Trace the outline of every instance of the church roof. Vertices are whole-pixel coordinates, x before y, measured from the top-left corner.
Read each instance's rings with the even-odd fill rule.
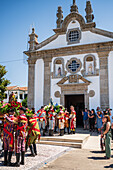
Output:
[[[102,30],[101,30],[93,28],[93,30],[92,31],[88,30],[90,31],[83,31],[81,37],[81,39],[79,43],[69,44],[66,42],[66,34],[64,34],[56,36],[56,38],[50,41],[48,40],[50,39],[45,40],[42,45],[42,48],[40,43],[39,46],[37,46],[37,48],[39,47],[40,48],[36,50],[38,51],[52,49],[60,48],[64,47],[75,46],[79,46],[81,45],[92,44],[106,42],[113,41],[113,33],[111,33],[112,37],[111,39],[110,36],[110,32],[105,32],[106,34],[101,33],[103,34],[100,33],[104,31]]]
[[[77,5],[75,0],[73,0],[73,4],[71,7],[71,13],[66,16],[63,21],[63,14],[62,7],[58,7],[57,14],[57,28],[53,30],[55,33],[55,34],[44,41],[40,43],[38,43],[37,38],[38,36],[33,32],[28,36],[30,36],[30,40],[29,42],[30,46],[29,50],[24,52],[26,54],[30,57],[30,53],[35,52],[39,53],[42,51],[48,50],[65,48],[70,47],[75,47],[87,45],[97,44],[98,45],[99,43],[104,44],[109,42],[113,44],[113,32],[106,31],[101,29],[95,28],[97,23],[93,22],[94,17],[92,8],[90,0],[86,1],[86,10],[85,8],[86,14],[86,22],[84,18],[81,14],[79,14]],[[72,43],[68,43],[67,40],[67,35],[69,28],[69,24],[74,22],[79,24],[75,27],[73,27],[73,29],[78,28],[81,33],[81,37],[78,42]]]

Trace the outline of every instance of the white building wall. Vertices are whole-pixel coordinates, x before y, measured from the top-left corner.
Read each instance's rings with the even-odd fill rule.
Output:
[[[90,109],[94,108],[95,109],[98,107],[96,106],[100,106],[100,81],[99,76],[93,76],[89,77],[86,77],[87,80],[91,81],[91,85],[89,85],[88,92],[91,90],[94,90],[95,92],[95,96],[91,98],[89,98],[89,105]],[[56,98],[54,95],[54,94],[56,91],[60,91],[61,93],[61,88],[56,84],[62,79],[60,78],[61,79],[57,78],[55,79],[51,79],[51,96],[53,100],[53,102],[61,103],[60,102],[60,98]],[[76,57],[78,60],[79,58],[82,63],[82,67],[81,70],[76,74],[80,74],[81,76],[81,71],[83,68],[83,66],[84,62],[83,64],[84,58],[87,54],[88,55],[88,53],[86,54],[75,55],[67,56],[63,56],[59,57],[64,59],[64,67],[65,71],[67,71],[66,66],[67,61],[74,57]],[[96,68],[99,69],[99,59],[97,53],[90,53],[95,56],[96,60]],[[58,57],[56,57],[52,59],[51,71],[53,72],[53,64],[54,60]],[[71,73],[68,72],[66,76],[70,75]]]
[[[37,60],[35,67],[35,110],[36,112],[39,108],[40,110],[40,108],[43,104],[43,97],[44,83],[44,64],[43,59],[38,59],[40,60]]]
[[[109,96],[110,108],[113,109],[113,51],[111,52],[110,52],[108,60],[108,65],[109,79]],[[112,110],[112,114],[113,116],[113,112]]]
[[[88,80],[92,82],[91,83],[88,87],[88,94],[90,90],[94,90],[95,92],[95,96],[93,97],[89,97],[89,109],[95,109],[95,111],[98,106],[100,107],[100,80],[99,76],[94,76],[96,77],[88,77]]]

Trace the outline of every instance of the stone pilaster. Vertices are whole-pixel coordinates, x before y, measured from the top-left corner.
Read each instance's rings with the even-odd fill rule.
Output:
[[[106,109],[106,107],[109,107],[109,88],[108,73],[108,61],[109,51],[105,51],[107,52],[98,52],[99,59],[100,69],[100,105],[101,109]]]
[[[34,96],[35,88],[35,68],[36,60],[28,60],[28,101],[27,102],[29,110],[30,109],[34,107],[34,102],[35,94]]]
[[[51,57],[47,57],[45,58],[44,59],[44,94],[43,103],[44,105],[48,105],[50,101],[51,95],[51,64],[52,58]]]

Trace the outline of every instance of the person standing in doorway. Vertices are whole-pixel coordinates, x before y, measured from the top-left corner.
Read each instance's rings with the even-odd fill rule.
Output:
[[[90,131],[93,131],[94,133],[95,126],[94,128],[95,122],[95,114],[93,109],[90,111],[89,109],[88,113],[89,121]]]
[[[71,134],[73,134],[71,133],[75,134],[76,124],[76,113],[73,106],[70,107],[71,112],[70,117],[70,122]]]
[[[88,125],[89,124],[88,115],[87,109],[86,107],[84,112],[82,112],[84,127],[84,130],[87,130],[89,128]]]

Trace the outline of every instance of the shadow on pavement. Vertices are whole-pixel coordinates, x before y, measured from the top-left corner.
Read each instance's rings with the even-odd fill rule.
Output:
[[[113,168],[113,164],[112,164],[108,166],[104,166],[104,168]]]
[[[103,153],[105,153],[105,151],[89,151],[92,153],[98,154]]]
[[[88,159],[99,160],[107,160],[103,157],[88,157]]]

